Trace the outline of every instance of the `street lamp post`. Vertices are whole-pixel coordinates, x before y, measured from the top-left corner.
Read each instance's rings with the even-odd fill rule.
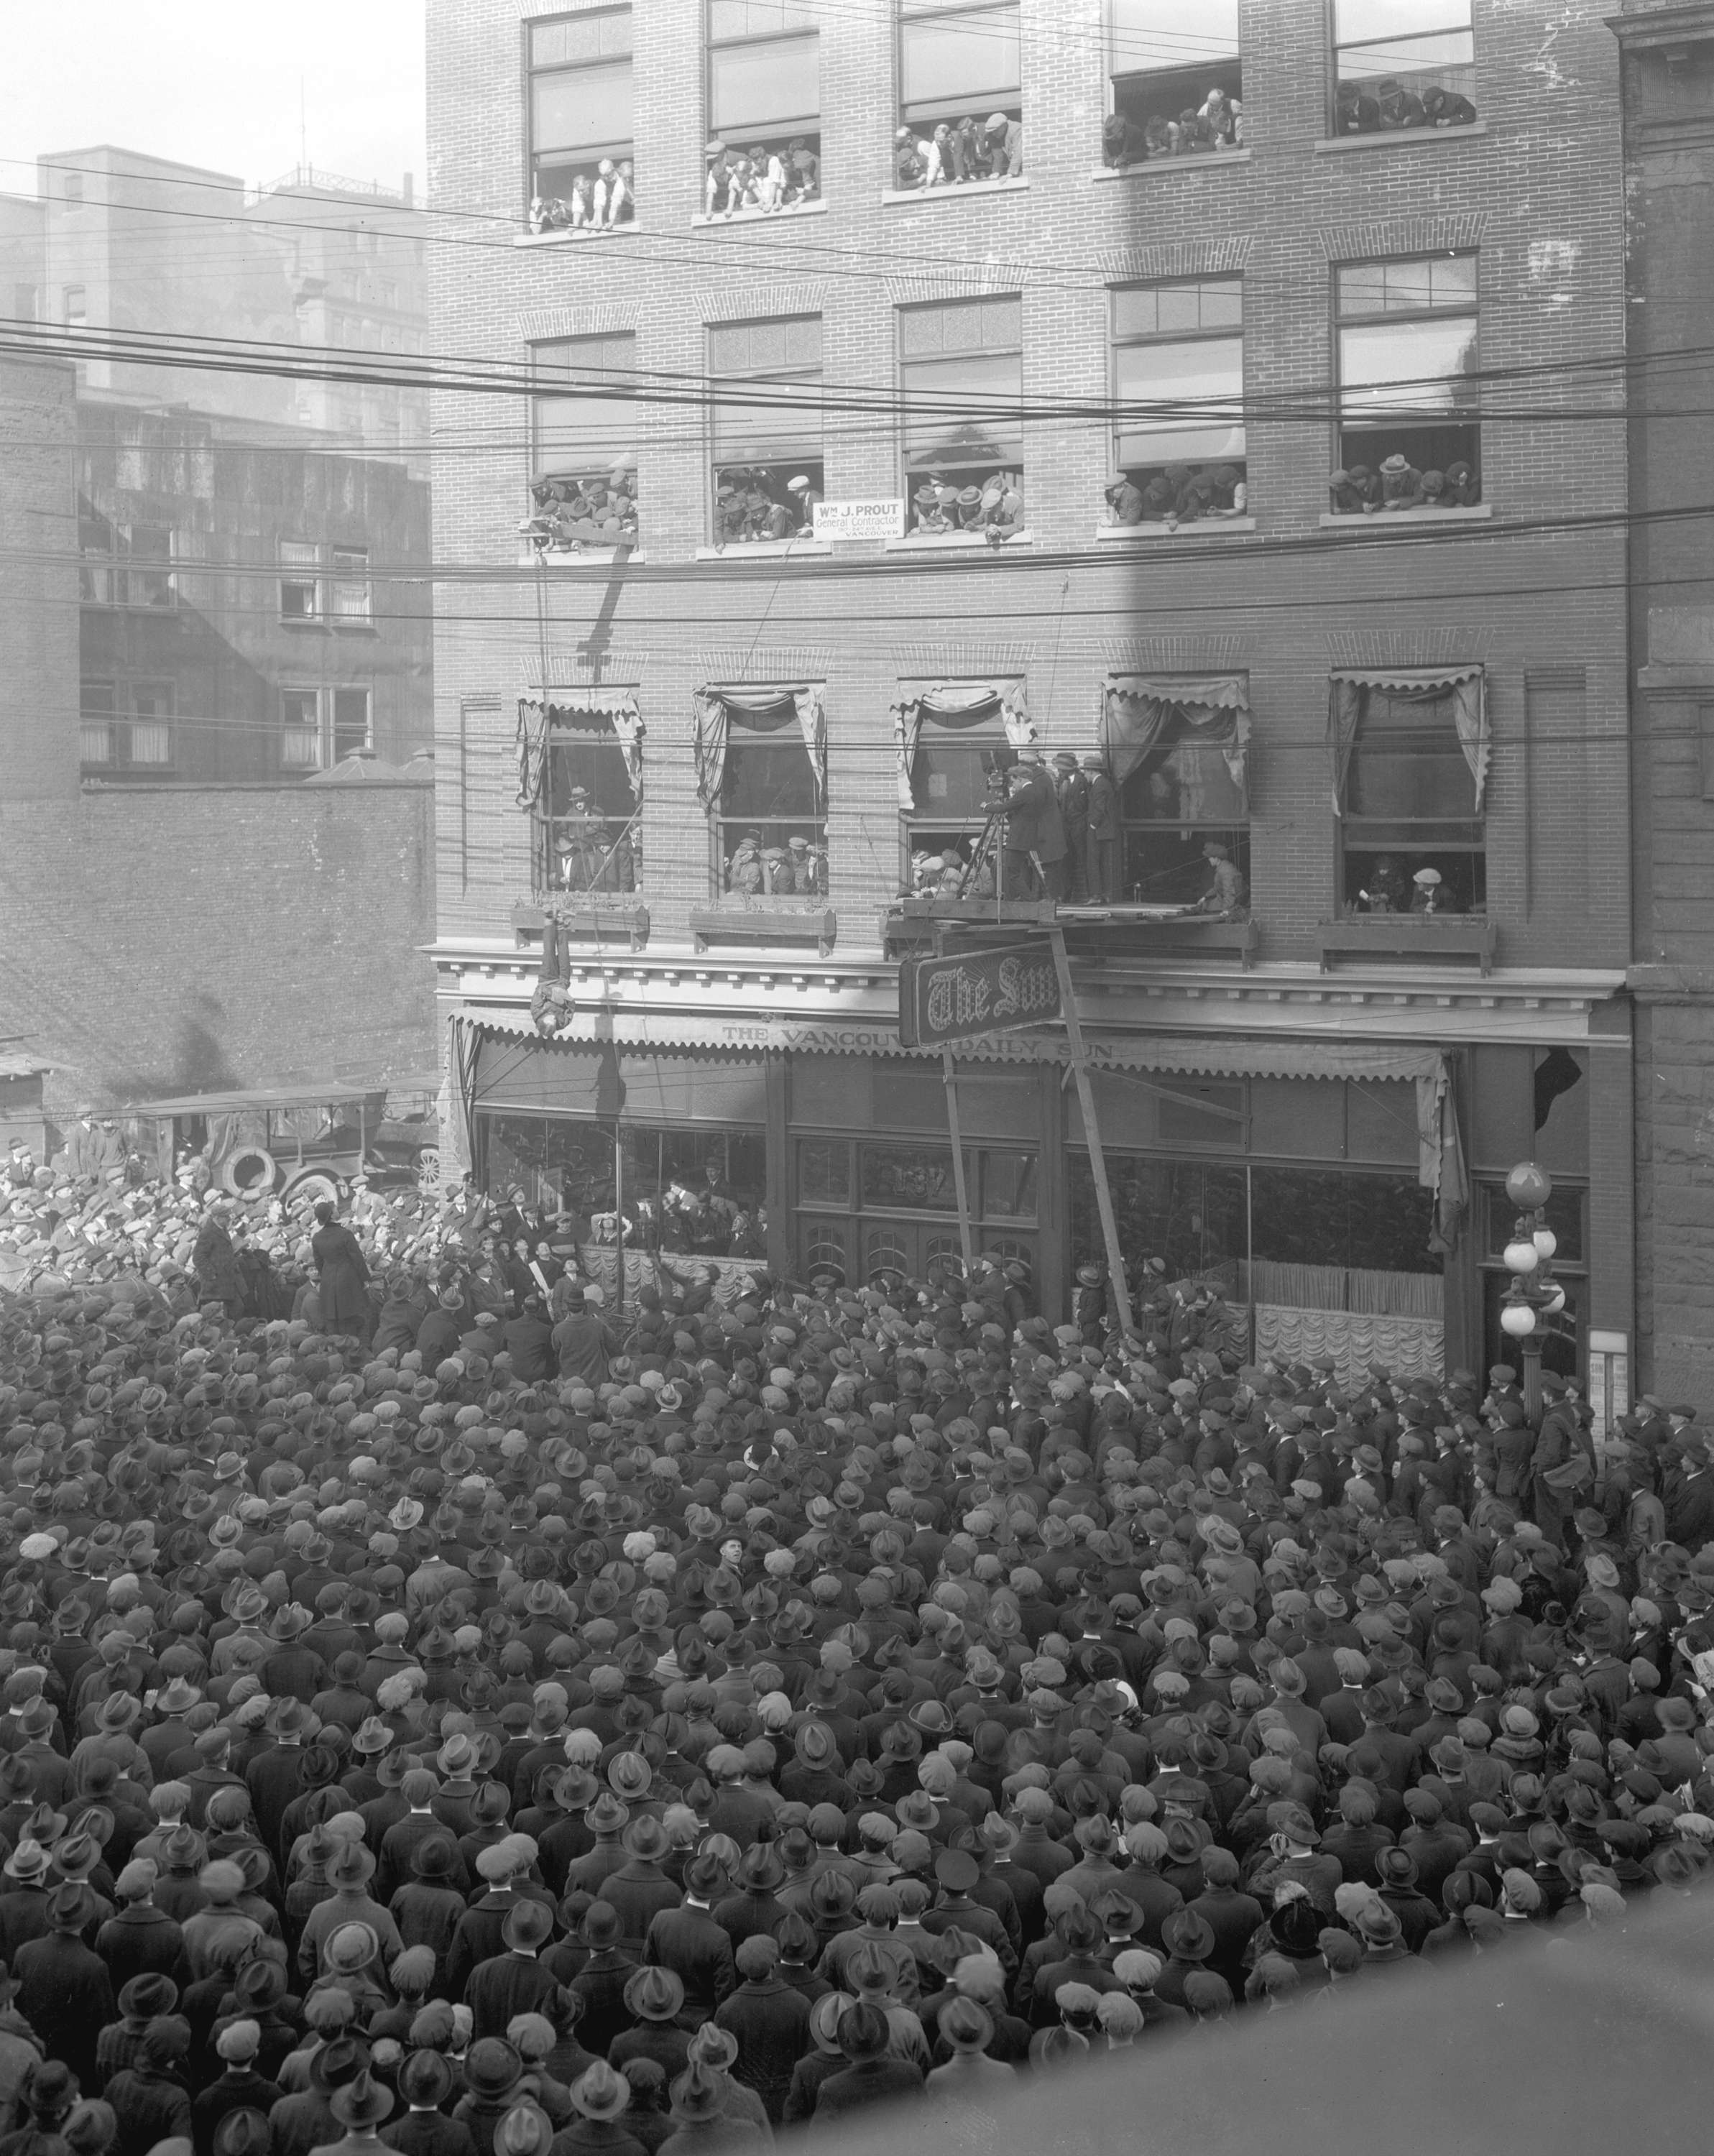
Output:
[[[1564,1289],[1552,1276],[1551,1261],[1557,1250],[1557,1238],[1546,1224],[1545,1209],[1553,1190],[1550,1176],[1532,1162],[1516,1166],[1506,1179],[1506,1195],[1519,1209],[1511,1239],[1504,1253],[1504,1262],[1513,1277],[1499,1315],[1501,1329],[1521,1348],[1525,1410],[1532,1422],[1538,1420],[1542,1409],[1541,1350],[1547,1320],[1564,1307]]]

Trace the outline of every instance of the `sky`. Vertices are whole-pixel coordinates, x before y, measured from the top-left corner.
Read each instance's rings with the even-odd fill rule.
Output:
[[[4,62],[0,72],[0,192],[33,193],[38,155],[105,143],[216,169],[256,183],[277,180],[300,162],[300,97],[301,83],[308,162],[328,172],[398,188],[404,172],[413,172],[419,199],[425,179],[423,64],[424,0],[291,0],[290,6],[255,9],[233,0],[4,0]]]

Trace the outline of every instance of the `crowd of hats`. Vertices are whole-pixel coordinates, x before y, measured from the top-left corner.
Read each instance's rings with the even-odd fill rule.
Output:
[[[504,1352],[437,1358],[200,1308],[58,1270],[0,1303],[0,1947],[8,1965],[0,2051],[34,2156],[190,2143],[200,2156],[294,2156],[372,2128],[415,2151],[423,2113],[465,2125],[480,2156],[538,2156],[583,2120],[647,2149],[820,2123],[885,2097],[992,2101],[995,2079],[1236,2033],[1251,2014],[1507,1952],[1624,1922],[1639,1901],[1696,1889],[1714,1842],[1704,1677],[1714,1657],[1714,1543],[1664,1532],[1706,1517],[1707,1457],[1692,1411],[1647,1402],[1598,1445],[1563,1383],[1548,1399],[1592,1472],[1543,1474],[1535,1522],[1520,1495],[1535,1439],[1512,1373],[1340,1383],[1332,1362],[1244,1363],[1219,1298],[1177,1291],[1143,1265],[1130,1335],[1112,1327],[1101,1267],[1080,1270],[1076,1323],[1021,1317],[1000,1269],[812,1291],[758,1272],[734,1303],[649,1291],[629,1314],[606,1380],[521,1383]]]

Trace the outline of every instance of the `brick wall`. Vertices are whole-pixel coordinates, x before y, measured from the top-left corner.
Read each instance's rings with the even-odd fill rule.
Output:
[[[1330,58],[1296,10],[1256,5],[1242,11],[1248,162],[1194,159],[1096,181],[1105,91],[1097,0],[1023,0],[1028,190],[885,204],[894,60],[886,8],[829,8],[821,33],[825,215],[696,228],[704,126],[697,0],[655,0],[635,11],[639,229],[591,243],[513,247],[524,199],[521,18],[562,11],[524,0],[432,0],[429,68],[432,192],[448,244],[436,248],[436,348],[518,362],[531,339],[631,326],[640,368],[698,375],[706,323],[741,314],[822,313],[827,384],[893,385],[896,305],[972,290],[1023,291],[1025,399],[1105,399],[1110,285],[1241,264],[1244,275],[1250,495],[1258,536],[1097,548],[1094,538],[1112,445],[1107,427],[1064,413],[1026,426],[1026,495],[1034,547],[991,560],[905,561],[865,546],[798,565],[695,562],[708,536],[709,465],[700,416],[680,405],[639,410],[644,562],[618,575],[593,567],[520,570],[514,525],[526,498],[526,407],[510,396],[442,396],[436,425],[503,449],[444,456],[436,474],[436,553],[466,572],[441,591],[436,653],[441,922],[448,932],[504,934],[507,902],[528,886],[527,831],[511,800],[511,699],[529,681],[636,686],[644,719],[650,949],[681,942],[709,871],[690,757],[690,690],[709,677],[826,679],[830,733],[829,850],[842,950],[874,938],[875,912],[900,875],[895,780],[885,711],[905,679],[1022,671],[1048,747],[1091,746],[1101,679],[1110,665],[1248,667],[1254,711],[1252,881],[1266,959],[1304,960],[1332,901],[1332,832],[1324,733],[1330,666],[1480,660],[1488,669],[1496,752],[1490,798],[1490,889],[1508,964],[1622,964],[1628,947],[1623,531],[1616,524],[1542,531],[1540,520],[1616,514],[1624,501],[1624,429],[1605,388],[1552,371],[1624,343],[1616,50],[1597,9],[1578,0],[1552,23],[1477,0],[1479,133],[1324,151]],[[1332,370],[1332,266],[1340,260],[1470,244],[1479,248],[1482,367],[1547,371],[1485,393],[1484,485],[1495,521],[1419,544],[1321,531],[1335,429],[1296,400],[1324,392]],[[835,413],[826,433],[829,496],[896,494],[898,448],[890,421]],[[1582,670],[1581,739],[1527,747],[1527,674]],[[1587,817],[1555,797],[1573,791],[1610,806]]]
[[[182,1092],[332,1076],[367,1077],[434,1067],[433,969],[418,948],[433,937],[432,789],[420,784],[91,792],[59,805],[0,804],[0,1034],[27,1035],[30,1050],[59,1066],[47,1089],[50,1110],[62,1111],[82,1097],[114,1104]]]

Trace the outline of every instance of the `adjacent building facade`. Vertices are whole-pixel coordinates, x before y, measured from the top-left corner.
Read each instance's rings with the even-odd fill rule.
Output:
[[[434,0],[429,13],[434,348],[488,362],[490,386],[439,398],[435,529],[443,583],[435,629],[439,978],[457,1132],[480,1178],[611,1213],[670,1246],[766,1254],[794,1276],[919,1268],[959,1249],[943,1064],[900,1043],[895,964],[932,931],[901,896],[937,887],[979,848],[999,751],[1071,756],[1116,795],[1117,825],[1061,908],[1123,1242],[1174,1276],[1214,1276],[1252,1312],[1256,1345],[1414,1370],[1495,1360],[1510,1167],[1532,1157],[1550,1170],[1566,1304],[1547,1358],[1624,1383],[1634,1324],[1623,394],[1625,301],[1617,48],[1598,10],[1573,3],[1548,29],[1491,0],[1392,8],[1380,44],[1347,0],[1311,11],[1115,0],[848,7],[653,0],[648,7]],[[1061,1028],[994,1035],[955,1068],[970,1201],[983,1247],[1029,1265],[1049,1313],[1101,1239]],[[815,500],[906,505],[890,536],[815,536]]]
[[[1632,597],[1630,619],[1635,937],[1629,983],[1635,1009],[1640,1364],[1645,1381],[1670,1398],[1706,1396],[1714,1370],[1714,588],[1707,541],[1714,503],[1714,446],[1706,421],[1714,309],[1714,7],[1629,5],[1611,24],[1623,54],[1629,241]]]

